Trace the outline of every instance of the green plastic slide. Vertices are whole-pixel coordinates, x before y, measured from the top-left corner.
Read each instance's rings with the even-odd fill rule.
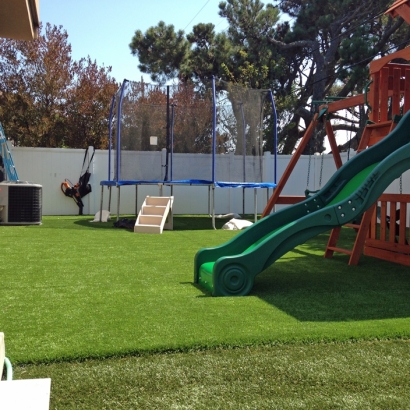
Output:
[[[307,240],[333,228],[350,222],[362,215],[379,197],[390,184],[404,172],[410,168],[410,112],[408,112],[393,131],[379,143],[359,154],[343,165],[320,191],[304,201],[263,218],[222,245],[212,248],[205,248],[198,251],[195,257],[194,268],[194,281],[207,290],[214,296],[243,296],[249,294],[253,286],[255,276],[264,270],[286,253]]]

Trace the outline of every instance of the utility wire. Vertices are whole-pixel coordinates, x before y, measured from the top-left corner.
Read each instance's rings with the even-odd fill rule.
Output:
[[[195,19],[205,7],[209,2],[211,0],[207,0],[205,4],[202,7],[197,13],[190,21],[183,30],[184,32],[186,29]]]

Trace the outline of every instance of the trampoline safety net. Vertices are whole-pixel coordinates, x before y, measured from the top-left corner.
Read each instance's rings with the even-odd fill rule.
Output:
[[[213,80],[208,83],[180,83],[163,86],[125,80],[113,99],[110,117],[110,140],[113,176],[115,181],[174,181],[187,180],[213,183],[217,181],[229,181],[238,183],[249,182],[258,183],[263,181],[263,155],[265,139],[275,137],[267,134],[269,120],[275,114],[270,90],[251,89],[219,80]]]

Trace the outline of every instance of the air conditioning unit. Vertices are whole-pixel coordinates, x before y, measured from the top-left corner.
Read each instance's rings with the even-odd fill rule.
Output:
[[[0,224],[3,225],[7,224],[14,225],[22,225],[41,224],[42,220],[42,186],[40,185],[24,181],[5,181],[0,183]]]

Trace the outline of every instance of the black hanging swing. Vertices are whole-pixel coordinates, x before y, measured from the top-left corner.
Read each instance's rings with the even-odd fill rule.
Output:
[[[91,186],[89,182],[91,175],[89,169],[95,153],[95,148],[93,147],[93,152],[87,166],[85,172],[83,172],[87,157],[88,149],[86,149],[82,166],[80,174],[79,181],[74,185],[66,178],[61,185],[61,189],[65,196],[72,198],[79,208],[79,215],[83,215],[83,209],[84,205],[81,199],[92,191]]]

